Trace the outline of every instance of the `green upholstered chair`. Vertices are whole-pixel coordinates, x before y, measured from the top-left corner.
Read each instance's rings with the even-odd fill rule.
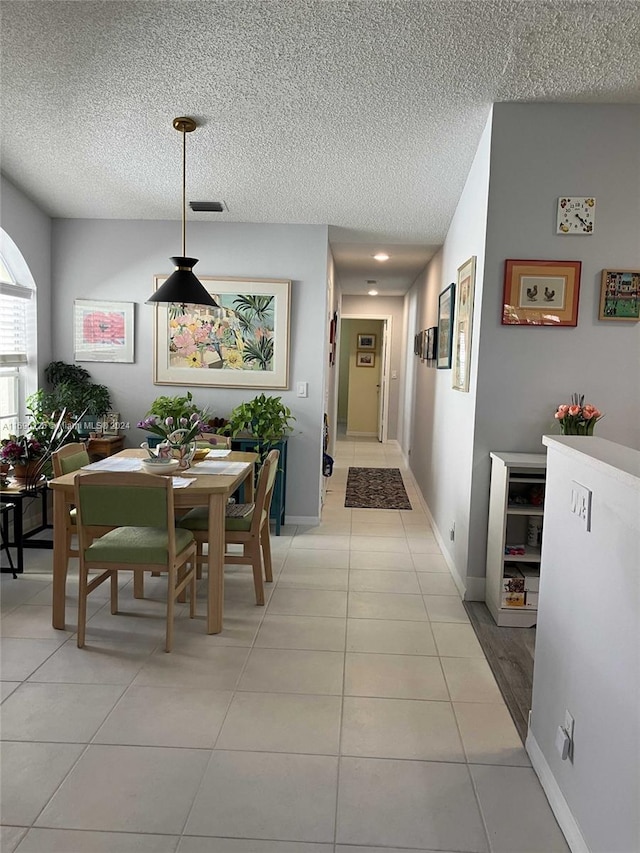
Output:
[[[74,480],[80,557],[80,576],[78,611],[78,647],[83,648],[85,640],[87,596],[107,579],[111,581],[111,613],[116,615],[118,603],[118,571],[127,570],[142,578],[144,571],[168,574],[167,595],[167,618],[165,650],[169,652],[172,648],[174,604],[185,588],[190,588],[190,617],[195,616],[196,546],[193,534],[185,529],[176,530],[174,518],[173,486],[171,478],[134,472],[78,472]],[[88,574],[92,569],[101,572],[89,581]]]
[[[279,450],[272,450],[268,454],[260,470],[257,484],[255,503],[249,505],[229,504],[225,521],[225,564],[247,564],[252,566],[256,601],[256,605],[264,605],[264,591],[262,571],[263,561],[266,580],[270,583],[273,579],[270,539],[269,517],[271,501],[279,459]],[[203,546],[208,540],[208,511],[206,507],[198,507],[190,511],[178,521],[178,526],[193,531],[197,544],[197,561],[199,566],[206,562],[207,558],[203,556]],[[242,544],[242,554],[228,553],[229,544]]]
[[[53,474],[56,478],[75,471],[90,463],[90,458],[84,443],[70,443],[63,446],[52,454],[52,460]],[[76,511],[73,507],[68,514],[66,533],[66,554],[67,562],[70,557],[78,557],[78,550],[72,547],[72,539],[76,531]]]

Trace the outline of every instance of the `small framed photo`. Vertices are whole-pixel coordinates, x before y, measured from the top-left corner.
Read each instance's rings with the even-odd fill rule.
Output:
[[[455,283],[451,283],[445,290],[440,293],[438,303],[437,351],[437,368],[442,369],[450,369],[452,364],[452,328],[454,308],[455,288]]]
[[[436,358],[437,329],[438,327],[431,327],[426,330],[427,337],[426,344],[426,361],[434,361]]]
[[[562,261],[517,260],[507,259],[505,264],[504,292],[502,318],[502,325],[567,326],[577,326],[581,267],[581,261]]]
[[[375,350],[376,344],[376,335],[374,334],[362,333],[357,335],[357,348],[360,350]]]
[[[636,322],[640,320],[640,270],[602,270],[599,316],[599,320],[629,321]]]
[[[366,351],[357,351],[356,356],[356,367],[368,367],[373,368],[375,365],[375,353]]]
[[[130,363],[134,362],[134,303],[76,299],[74,303],[74,357],[76,361],[109,362],[119,362]]]

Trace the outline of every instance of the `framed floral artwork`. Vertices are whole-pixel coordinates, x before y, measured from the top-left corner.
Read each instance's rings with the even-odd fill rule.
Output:
[[[155,337],[154,384],[272,389],[288,389],[289,377],[289,324],[290,280],[219,278],[202,276],[198,279],[219,304],[219,308],[179,303],[156,304]],[[163,284],[168,276],[154,276],[156,290]]]
[[[455,283],[451,283],[445,290],[440,293],[438,303],[437,349],[437,368],[442,369],[450,369],[452,361],[452,326],[454,309]]]
[[[457,269],[458,277],[456,290],[455,317],[453,348],[453,361],[452,388],[466,393],[469,389],[471,347],[474,295],[476,257],[473,256]]]
[[[109,362],[119,362],[132,363],[134,359],[134,303],[77,299],[74,303],[73,328],[74,336],[74,357],[76,361]]]
[[[629,321],[636,322],[640,319],[640,270],[603,270],[602,274],[599,313],[599,320]]]
[[[502,315],[502,325],[522,325],[577,326],[581,266],[581,261],[562,261],[516,260],[508,259],[505,263],[504,293]]]

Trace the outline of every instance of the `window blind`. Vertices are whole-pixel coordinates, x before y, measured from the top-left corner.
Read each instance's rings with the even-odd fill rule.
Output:
[[[27,362],[27,314],[28,300],[32,298],[32,289],[20,285],[0,280],[0,365],[19,365]]]

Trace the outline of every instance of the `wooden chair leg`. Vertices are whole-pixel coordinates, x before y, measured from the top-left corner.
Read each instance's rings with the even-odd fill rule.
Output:
[[[134,598],[139,599],[144,598],[144,578],[142,572],[134,572],[133,584]]]
[[[271,549],[270,544],[270,533],[267,521],[263,527],[260,534],[262,549],[263,560],[264,564],[265,576],[267,582],[273,582]]]
[[[110,581],[111,614],[115,616],[118,612],[118,572],[115,570],[111,572]]]
[[[177,581],[177,574],[175,565],[170,565],[168,573],[167,590],[167,620],[166,633],[165,652],[170,653],[173,641],[173,631],[174,609],[177,595],[176,591]]]
[[[77,648],[83,648],[85,643],[87,605],[87,577],[88,573],[85,567],[81,564],[80,568],[78,598],[78,614],[77,637]]]
[[[249,544],[245,544],[245,554],[248,549],[253,572],[256,601],[256,606],[264,606],[265,601],[264,594],[264,589],[262,571],[262,564],[260,542],[257,540]]]

